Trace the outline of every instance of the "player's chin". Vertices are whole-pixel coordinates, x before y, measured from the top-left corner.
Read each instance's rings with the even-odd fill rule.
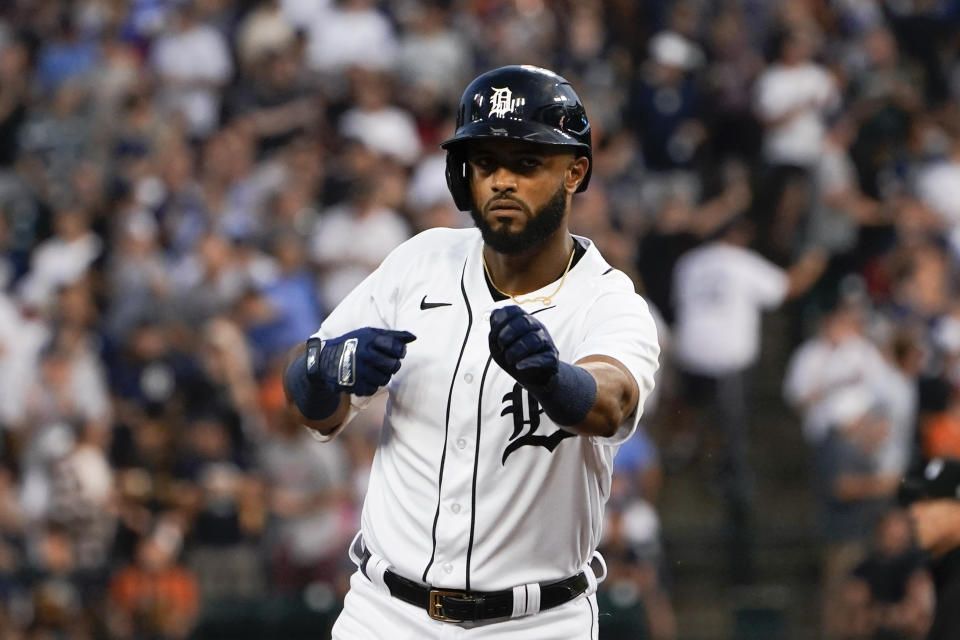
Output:
[[[523,233],[528,223],[528,217],[525,212],[518,210],[495,210],[486,213],[486,220],[489,228],[495,232],[503,234],[519,235]]]

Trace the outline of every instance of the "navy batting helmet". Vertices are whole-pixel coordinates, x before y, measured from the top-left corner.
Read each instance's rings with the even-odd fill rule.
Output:
[[[579,155],[586,156],[591,164],[577,191],[585,191],[592,171],[591,129],[582,102],[567,80],[551,71],[533,65],[503,66],[480,75],[468,85],[460,101],[454,136],[439,145],[447,151],[446,175],[448,186],[459,210],[468,211],[473,204],[470,187],[468,165],[463,143],[469,140],[507,138],[554,146],[570,147]]]

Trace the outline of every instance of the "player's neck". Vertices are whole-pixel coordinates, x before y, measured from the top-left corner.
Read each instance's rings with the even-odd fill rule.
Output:
[[[485,244],[483,251],[485,261],[494,285],[503,292],[517,296],[537,290],[557,280],[562,275],[570,261],[571,253],[574,248],[574,241],[567,228],[561,228],[541,244],[521,253],[508,255],[499,253]]]

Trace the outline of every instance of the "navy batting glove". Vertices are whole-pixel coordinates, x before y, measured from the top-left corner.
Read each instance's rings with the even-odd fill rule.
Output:
[[[322,383],[339,392],[345,392],[361,396],[373,395],[379,388],[387,384],[392,376],[399,370],[401,361],[406,354],[406,344],[417,338],[410,332],[366,327],[350,332],[334,339],[324,341],[321,348],[320,340],[316,338],[309,339],[306,357],[307,377],[314,383]]]
[[[410,332],[366,327],[323,342],[318,338],[310,338],[307,342],[306,351],[289,365],[284,376],[285,385],[291,398],[306,418],[320,420],[332,415],[339,404],[340,392],[364,396],[373,395],[380,387],[385,386],[400,367],[401,361],[406,354],[406,344],[417,338]]]
[[[560,362],[558,352],[551,337],[542,323],[518,306],[514,305],[496,309],[491,313],[490,320],[491,329],[488,338],[491,355],[496,363],[523,386],[544,386],[557,373]]]
[[[557,425],[572,426],[581,423],[587,416],[595,403],[597,394],[596,380],[588,371],[575,365],[560,361],[558,351],[551,337],[541,322],[517,306],[508,306],[493,311],[490,318],[491,330],[488,337],[491,355],[497,364],[528,390],[539,402],[544,411]]]

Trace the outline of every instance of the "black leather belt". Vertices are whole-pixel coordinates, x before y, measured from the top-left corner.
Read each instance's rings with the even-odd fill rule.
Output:
[[[447,622],[461,622],[510,617],[514,610],[513,589],[492,592],[470,591],[431,588],[403,577],[387,569],[383,579],[392,596],[410,604],[426,610],[431,619]],[[552,583],[540,583],[540,610],[550,609],[570,601],[585,592],[588,587],[588,580],[583,571],[574,576]],[[360,569],[366,577],[366,566],[371,556],[369,551],[364,550]]]

